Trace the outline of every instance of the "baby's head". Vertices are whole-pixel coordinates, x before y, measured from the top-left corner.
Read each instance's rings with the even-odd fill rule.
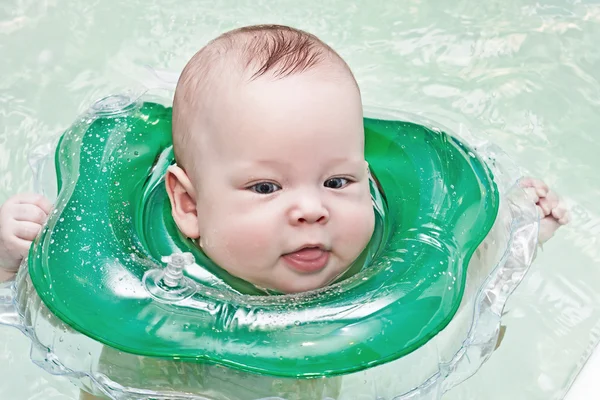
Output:
[[[374,213],[370,196],[368,166],[364,158],[364,136],[360,92],[351,71],[339,55],[313,35],[292,28],[279,26],[254,26],[231,31],[215,39],[193,56],[184,69],[177,85],[173,109],[173,141],[177,166],[172,166],[167,173],[166,182],[175,221],[183,234],[198,241],[199,246],[213,261],[231,274],[259,286],[287,293],[306,291],[325,286],[345,271],[367,246],[374,228]]]

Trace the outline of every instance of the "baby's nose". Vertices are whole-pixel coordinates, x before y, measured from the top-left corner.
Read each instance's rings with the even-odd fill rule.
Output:
[[[323,224],[327,222],[329,218],[329,212],[321,200],[318,196],[302,196],[291,209],[289,214],[292,225],[318,223]]]

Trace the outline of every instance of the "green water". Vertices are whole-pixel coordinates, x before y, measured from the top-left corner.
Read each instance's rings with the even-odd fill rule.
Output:
[[[238,26],[259,23],[289,24],[315,33],[343,55],[356,74],[366,104],[421,113],[433,120],[462,124],[486,139],[493,140],[533,175],[541,177],[564,196],[572,208],[573,221],[545,246],[528,276],[506,307],[506,335],[499,349],[477,375],[445,396],[449,399],[560,399],[596,342],[600,324],[600,179],[595,174],[600,165],[600,137],[597,126],[600,122],[600,10],[599,2],[558,0],[539,2],[523,0],[485,1],[277,1],[170,1],[142,2],[138,1],[4,0],[0,4],[0,202],[13,193],[30,189],[32,179],[26,157],[32,148],[71,124],[74,118],[94,100],[140,80],[151,79],[144,66],[179,71],[194,52],[219,33]],[[29,342],[16,330],[0,327],[0,399],[73,399],[76,392],[68,382],[44,373],[29,361]]]

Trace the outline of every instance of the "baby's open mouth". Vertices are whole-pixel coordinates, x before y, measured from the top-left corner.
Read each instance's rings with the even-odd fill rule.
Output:
[[[305,246],[293,252],[285,254],[282,257],[287,264],[293,269],[299,272],[306,273],[313,273],[322,270],[328,263],[330,252],[326,250],[323,246]]]

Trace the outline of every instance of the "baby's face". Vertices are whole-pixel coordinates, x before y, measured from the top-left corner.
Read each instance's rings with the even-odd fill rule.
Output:
[[[208,130],[203,148],[197,149],[196,170],[187,172],[196,190],[196,207],[201,248],[214,261],[230,273],[259,286],[287,293],[306,291],[325,286],[346,270],[368,244],[374,228],[374,215],[368,183],[368,167],[364,157],[364,138],[361,102],[359,92],[350,79],[340,83],[308,72],[273,81],[263,78],[231,89],[214,108],[218,113],[209,117]]]

